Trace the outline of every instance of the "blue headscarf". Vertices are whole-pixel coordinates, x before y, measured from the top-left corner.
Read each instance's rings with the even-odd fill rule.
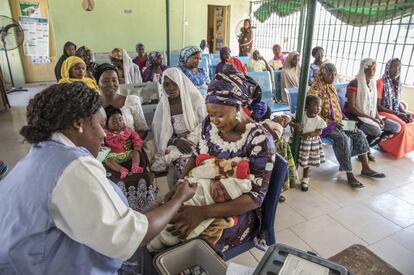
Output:
[[[185,65],[190,57],[196,53],[200,52],[201,53],[202,51],[200,47],[196,46],[190,46],[183,48],[180,52],[180,56],[179,58],[180,64]]]

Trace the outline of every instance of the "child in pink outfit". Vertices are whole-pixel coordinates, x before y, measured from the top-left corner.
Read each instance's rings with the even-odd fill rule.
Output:
[[[140,156],[139,152],[143,146],[143,142],[138,133],[125,125],[121,110],[110,105],[104,109],[107,116],[105,133],[106,133],[105,143],[111,150],[105,160],[105,164],[114,171],[120,172],[120,179],[124,179],[130,171],[126,168],[119,165],[131,159],[132,159],[132,164],[131,173],[143,173],[144,169],[140,165]]]

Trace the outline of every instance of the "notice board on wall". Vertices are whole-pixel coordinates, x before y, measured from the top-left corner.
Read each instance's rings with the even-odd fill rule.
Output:
[[[54,68],[56,61],[56,54],[54,34],[49,14],[49,10],[47,0],[9,0],[13,18],[20,23],[24,31],[25,36],[23,45],[20,48],[20,53],[22,60],[26,82],[55,81]]]

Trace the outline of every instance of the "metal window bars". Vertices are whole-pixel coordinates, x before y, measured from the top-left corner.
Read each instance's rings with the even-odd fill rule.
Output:
[[[359,67],[360,60],[368,56],[377,60],[376,78],[380,78],[384,71],[386,62],[395,56],[401,60],[401,81],[408,85],[414,85],[414,1],[400,0],[389,0],[385,1],[371,0],[350,0],[348,1],[331,1],[336,3],[330,6],[321,4],[322,0],[318,2],[314,25],[313,46],[322,46],[325,51],[325,59],[335,64],[340,74],[347,76],[347,80],[357,74]],[[275,13],[271,13],[271,5],[265,6],[270,17],[262,23],[254,16],[254,12],[267,3],[271,3],[273,1],[251,1],[251,11],[252,25],[255,26],[254,35],[254,48],[258,49],[262,54],[270,59],[273,55],[272,50],[273,44],[277,43],[281,45],[283,52],[297,51],[304,44],[298,40],[303,40],[303,36],[300,32],[301,24],[305,24],[300,17],[301,13],[297,6],[297,1],[284,1],[286,9],[297,10],[288,15],[280,16]],[[335,16],[338,12],[352,9],[353,12],[366,15],[361,20],[360,24],[351,25],[344,22],[350,20],[351,12],[341,17],[342,21]],[[399,8],[403,8],[407,11],[402,15],[398,15]],[[383,6],[380,14],[380,2]],[[393,3],[393,8],[387,9]]]

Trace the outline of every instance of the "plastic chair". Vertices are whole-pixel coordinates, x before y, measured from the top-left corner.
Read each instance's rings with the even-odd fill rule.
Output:
[[[347,83],[341,83],[343,84],[338,84],[334,85],[335,88],[337,92],[338,98],[340,103],[341,109],[344,109],[344,107],[347,101],[346,95]]]
[[[198,68],[201,68],[205,70],[208,75],[209,75],[209,63],[207,58],[202,58],[200,61],[199,66],[198,64]]]
[[[181,53],[177,52],[171,52],[170,55],[170,62],[169,66],[172,67],[174,67],[178,65],[179,63],[179,54]]]
[[[247,65],[249,60],[249,57],[247,56],[236,56],[234,57],[238,59],[245,65]]]
[[[209,64],[211,63],[212,58],[211,54],[202,54],[202,58],[206,58]]]
[[[217,66],[217,64],[221,62],[221,61],[220,57],[213,57],[211,61],[211,65]]]
[[[109,63],[110,63],[109,53],[105,52],[95,52],[94,55],[95,62],[98,64]]]
[[[210,65],[209,68],[209,72],[210,80],[213,80],[215,78],[216,70],[217,65]]]
[[[249,250],[255,246],[254,238],[259,236],[265,240],[267,246],[273,245],[276,241],[275,230],[274,226],[276,217],[276,211],[281,191],[282,186],[286,177],[287,171],[287,163],[285,159],[277,153],[276,155],[275,162],[269,184],[268,191],[261,207],[262,213],[262,221],[261,228],[247,240],[241,244],[227,250],[219,255],[226,261]],[[259,247],[257,248],[263,250],[263,248]]]
[[[270,108],[272,112],[271,113],[288,111],[289,109],[288,105],[275,103],[273,99],[272,91],[272,87],[271,83],[270,74],[268,71],[263,71],[259,72],[248,72],[247,75],[254,79],[262,89],[262,101],[264,101]]]
[[[274,73],[274,95],[275,99],[280,101],[282,99],[281,92],[281,71],[279,70],[275,70]]]
[[[297,104],[298,100],[298,88],[294,87],[296,88],[285,88],[286,96],[287,94],[288,103],[290,110],[291,113],[294,114],[296,113]]]
[[[141,98],[141,106],[142,107],[145,119],[148,125],[152,125],[152,122],[158,102],[159,98],[158,84],[155,82],[145,82],[147,83],[133,84],[120,84],[120,95],[135,95]]]

